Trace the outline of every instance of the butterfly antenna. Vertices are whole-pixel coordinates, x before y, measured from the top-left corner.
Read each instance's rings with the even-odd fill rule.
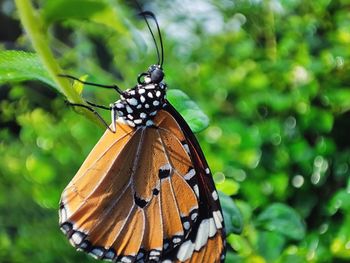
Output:
[[[138,1],[135,0],[135,2],[138,7],[138,8],[140,11],[139,15],[142,15],[151,34],[156,48],[158,60],[158,66],[159,64],[162,68],[164,61],[164,51],[162,38],[159,25],[157,20],[155,16],[152,12],[148,11],[143,11],[142,8],[138,2]],[[158,35],[159,35],[160,47],[161,51],[159,52],[159,48],[156,40],[152,30],[148,22],[147,17],[151,17],[155,22],[157,27]]]
[[[154,21],[156,24],[157,29],[159,37],[160,46],[161,52],[161,60],[159,65],[162,67],[164,62],[164,49],[163,44],[162,37],[159,24],[156,18],[156,17],[153,12],[147,11],[143,11],[142,14],[144,17],[147,16],[151,17]]]

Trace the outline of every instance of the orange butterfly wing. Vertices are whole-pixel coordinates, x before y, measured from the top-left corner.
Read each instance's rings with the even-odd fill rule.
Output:
[[[108,131],[104,134],[75,176],[63,192],[60,205],[60,224],[62,230],[77,249],[84,251],[99,259],[116,260],[123,262],[162,260],[170,257],[173,261],[178,257],[175,252],[180,255],[184,249],[184,243],[191,238],[204,233],[201,229],[207,225],[198,222],[202,215],[200,211],[201,203],[198,193],[204,182],[198,181],[197,187],[193,188],[189,181],[196,182],[197,178],[192,156],[182,142],[186,141],[185,135],[174,118],[167,111],[161,110],[154,119],[155,127],[140,127],[136,129],[117,122],[117,132],[114,134]],[[213,222],[208,219],[208,225],[211,231],[207,238],[199,237],[199,242],[191,254],[192,258],[207,258],[213,257],[210,253],[216,250],[220,242],[214,242],[217,238],[217,227],[213,228]],[[208,252],[208,247],[214,248]]]

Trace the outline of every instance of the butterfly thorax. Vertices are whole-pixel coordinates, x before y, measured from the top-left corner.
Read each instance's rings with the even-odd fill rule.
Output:
[[[118,120],[128,124],[133,127],[142,126],[152,126],[153,122],[152,120],[157,113],[163,106],[165,102],[167,85],[162,82],[164,74],[158,65],[152,65],[146,73],[139,74],[138,83],[134,88],[126,90],[120,97],[121,98],[110,106],[115,109],[118,116]]]

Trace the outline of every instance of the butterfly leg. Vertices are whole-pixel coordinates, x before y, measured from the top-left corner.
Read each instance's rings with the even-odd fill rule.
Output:
[[[109,126],[99,113],[93,109],[93,108],[83,104],[73,103],[66,101],[66,103],[70,106],[77,107],[81,107],[86,109],[90,111],[96,115],[107,129],[114,133],[116,132],[115,121],[114,119],[112,122],[112,130]],[[86,102],[92,106],[95,105],[94,107],[98,107],[100,108],[107,109],[111,110],[113,117],[113,115],[115,111],[113,108],[108,108],[104,106],[98,105],[91,103]],[[116,120],[116,117],[115,118]]]
[[[85,85],[95,86],[105,88],[115,89],[121,96],[124,93],[118,86],[114,84],[115,85],[106,85],[94,83],[80,80],[80,79],[71,75],[65,74],[60,74],[57,76],[68,78],[79,82]]]
[[[109,107],[92,103],[88,101],[84,101],[88,104],[93,107],[96,107],[102,109],[111,111],[112,128],[112,131],[116,132],[116,128],[115,124],[118,116],[117,114],[117,110],[113,103]]]
[[[101,105],[96,104],[85,100],[86,103],[93,107],[94,107],[106,110],[112,110],[111,107],[109,107]]]

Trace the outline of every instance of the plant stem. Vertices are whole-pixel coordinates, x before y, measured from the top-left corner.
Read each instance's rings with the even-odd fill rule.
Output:
[[[84,102],[80,96],[75,90],[67,79],[58,76],[58,74],[63,73],[62,69],[60,67],[56,61],[49,47],[47,39],[44,28],[45,28],[42,20],[38,12],[34,8],[30,0],[15,0],[20,19],[22,24],[30,39],[32,44],[40,59],[50,76],[54,81],[63,95],[71,102],[80,104],[84,104]],[[95,115],[89,111],[84,109],[79,109],[79,113],[81,113],[101,127],[104,127]]]

